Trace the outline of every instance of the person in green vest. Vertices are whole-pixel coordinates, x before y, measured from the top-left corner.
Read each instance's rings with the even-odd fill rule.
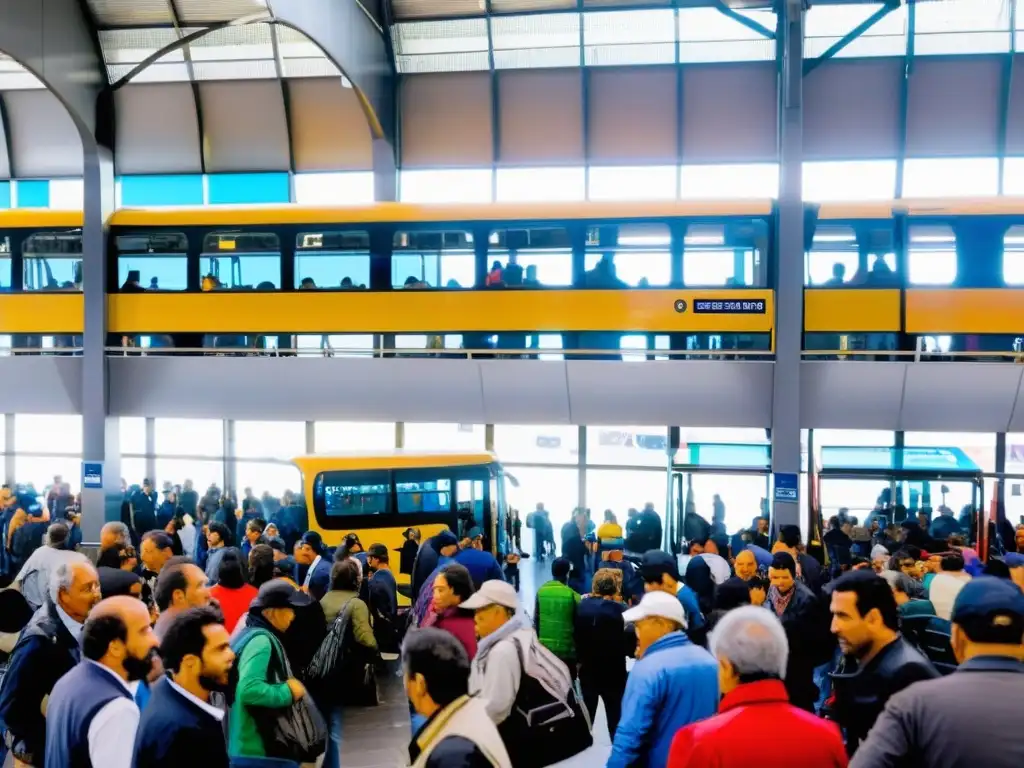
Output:
[[[541,643],[565,663],[574,680],[577,674],[574,635],[575,618],[577,609],[582,597],[567,585],[572,565],[567,558],[559,557],[553,561],[551,568],[552,578],[538,589],[534,613],[534,626]]]

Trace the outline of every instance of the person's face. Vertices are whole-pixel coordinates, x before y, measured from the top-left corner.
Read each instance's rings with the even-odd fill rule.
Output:
[[[782,594],[788,593],[794,586],[794,577],[788,568],[769,568],[769,577],[771,585],[777,589]]]
[[[115,532],[105,529],[101,531],[101,539],[100,543],[101,549],[108,549],[117,545],[121,541]]]
[[[877,520],[873,520],[870,525],[870,529],[872,533],[876,533],[879,529],[879,524]]]
[[[143,492],[148,495],[151,491],[151,487],[149,483],[144,483],[142,487]]]
[[[208,545],[211,549],[219,547],[222,542],[220,534],[213,530],[209,530],[207,534],[207,539]]]
[[[458,606],[461,601],[451,588],[443,574],[437,576],[434,581],[433,590],[433,604],[435,611],[439,613],[449,608]]]
[[[762,534],[767,534],[768,530],[769,521],[763,518],[758,518],[757,528],[758,532]]]
[[[844,654],[860,658],[869,650],[877,630],[882,626],[881,615],[877,609],[870,610],[867,616],[861,616],[857,606],[857,598],[854,592],[843,592],[835,591],[832,595],[830,607],[832,616],[831,631],[836,635],[840,648]]]
[[[198,677],[201,687],[208,691],[227,691],[229,684],[230,672],[234,663],[235,655],[230,646],[230,636],[225,627],[219,624],[212,624],[204,627],[203,632],[206,641],[201,657],[187,656],[182,662],[183,667],[188,664],[192,672]]]
[[[211,601],[211,597],[205,572],[197,566],[189,565],[186,569],[187,588],[181,597],[179,608],[203,607],[209,605]],[[176,592],[174,601],[178,602]]]
[[[367,566],[370,571],[376,571],[380,569],[383,562],[378,558],[371,556],[367,556]]]
[[[475,631],[478,638],[482,639],[487,637],[502,627],[509,619],[508,613],[503,606],[493,604],[476,610],[474,614],[474,621]]]
[[[72,582],[69,589],[59,591],[58,596],[58,602],[60,606],[71,618],[80,623],[84,623],[90,611],[101,599],[99,579],[96,570],[90,565],[81,564],[75,567]]]
[[[763,605],[766,599],[766,590],[759,587],[757,588],[753,588],[749,590],[752,605],[759,606]]]
[[[884,556],[880,556],[872,560],[872,568],[876,573],[880,573],[884,571],[889,558]]]
[[[744,581],[748,581],[756,575],[757,571],[757,562],[753,553],[746,549],[737,556],[734,564],[736,575]]]
[[[918,567],[917,562],[912,558],[904,558],[899,561],[899,570],[906,575],[916,579],[919,578]]]
[[[918,519],[919,527],[923,530],[927,531],[929,524],[928,517],[926,513],[918,513]]]
[[[133,604],[123,617],[127,630],[127,640],[123,643],[117,641],[111,644],[111,651],[115,651],[115,646],[122,646],[117,649],[118,656],[123,654],[121,660],[129,681],[142,680],[151,673],[159,642],[152,629],[149,612],[140,600]]]
[[[141,545],[140,555],[143,563],[147,569],[158,574],[165,563],[172,554],[172,549],[163,550],[156,546],[153,540],[149,539],[143,541]]]
[[[246,537],[249,542],[254,545],[257,543],[261,535],[260,531],[255,528],[246,528]]]
[[[186,480],[184,484],[184,490],[189,491],[193,490],[193,484],[191,480]]]
[[[1015,540],[1017,547],[1017,552],[1024,552],[1024,527],[1020,527],[1015,530]]]
[[[264,617],[280,632],[285,634],[295,619],[295,612],[293,608],[287,607],[283,608],[270,608],[263,611]]]
[[[307,544],[303,544],[296,549],[295,556],[296,561],[304,565],[308,565],[312,564],[316,557],[316,554],[312,547]]]
[[[445,557],[453,557],[457,553],[458,549],[458,544],[453,544],[441,548],[440,554]]]

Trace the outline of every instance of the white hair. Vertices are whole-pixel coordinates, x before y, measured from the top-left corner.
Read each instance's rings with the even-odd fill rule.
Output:
[[[130,532],[128,526],[122,522],[118,521],[112,521],[105,524],[100,531],[113,532],[118,538],[120,546],[127,546],[130,542]]]
[[[51,574],[49,585],[49,595],[52,602],[57,605],[60,591],[69,591],[74,581],[75,567],[85,564],[79,561],[61,563]]]
[[[710,635],[709,644],[710,651],[716,658],[728,660],[738,675],[771,675],[784,679],[789,655],[788,640],[780,620],[768,608],[756,606],[743,606],[730,611],[723,616]]]
[[[62,549],[68,541],[70,531],[67,525],[62,522],[55,522],[48,527],[44,537],[43,545],[53,548]]]

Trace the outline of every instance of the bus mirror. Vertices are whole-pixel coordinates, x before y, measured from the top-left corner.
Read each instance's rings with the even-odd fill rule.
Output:
[[[506,471],[504,474],[507,479],[511,485],[511,486],[516,488],[520,487],[520,484],[516,477]]]

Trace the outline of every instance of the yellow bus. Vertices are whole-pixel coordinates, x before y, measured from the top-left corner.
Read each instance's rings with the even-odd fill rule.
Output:
[[[483,528],[485,545],[500,561],[506,550],[505,522],[508,508],[503,467],[491,452],[395,451],[305,456],[292,460],[301,473],[309,519],[307,528],[320,533],[327,546],[338,546],[348,533],[357,533],[365,548],[380,542],[393,552],[400,550],[405,540],[404,533],[410,528],[419,529],[423,542],[447,527],[461,538],[473,527]],[[392,557],[393,570],[400,585],[410,583],[409,575],[399,573],[397,554]]]

